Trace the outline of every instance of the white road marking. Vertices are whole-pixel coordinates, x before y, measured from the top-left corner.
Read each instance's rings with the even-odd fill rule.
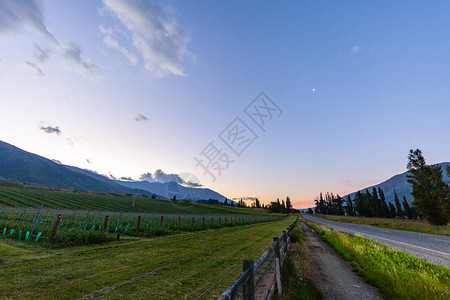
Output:
[[[423,250],[436,253],[447,256],[450,256],[450,254],[448,253],[443,252],[430,249],[405,243],[382,237],[376,236],[369,234],[345,228],[339,227],[331,224],[327,225],[345,231],[347,231],[360,234],[363,235],[372,237],[376,239],[381,239],[395,243],[405,245],[411,247],[417,248]]]
[[[337,228],[345,231],[349,231],[363,235],[375,238],[376,239],[381,239],[395,243],[401,244],[404,245],[411,247],[417,248],[423,250],[432,252],[447,256],[450,256],[450,254],[448,253],[443,252],[430,249],[422,247],[409,244],[402,242],[397,241],[390,239],[372,235],[370,234],[365,233],[352,230],[348,229],[338,228],[340,227],[336,227],[334,228]],[[335,226],[329,225],[333,227]]]

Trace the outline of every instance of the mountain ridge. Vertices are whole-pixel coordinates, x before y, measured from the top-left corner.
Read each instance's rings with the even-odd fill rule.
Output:
[[[358,191],[365,192],[366,188],[371,194],[373,187],[377,188],[379,187],[383,190],[387,203],[391,202],[392,204],[394,201],[394,188],[401,202],[404,195],[410,205],[413,200],[411,193],[411,185],[406,181],[409,171],[395,175],[388,179],[378,184],[374,185],[364,188],[343,196],[346,200],[349,194],[353,200],[355,195]],[[443,174],[444,181],[450,182],[450,177],[447,176],[446,167],[450,166],[450,162],[440,162],[442,163],[432,164],[440,166]]]

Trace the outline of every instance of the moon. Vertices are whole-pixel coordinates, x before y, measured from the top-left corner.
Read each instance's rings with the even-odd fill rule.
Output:
[[[315,92],[315,88],[313,88],[312,91]]]

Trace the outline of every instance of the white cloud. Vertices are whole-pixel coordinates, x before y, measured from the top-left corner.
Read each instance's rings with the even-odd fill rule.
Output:
[[[136,54],[129,51],[125,48],[121,46],[120,45],[118,41],[114,38],[113,37],[113,32],[112,28],[105,28],[102,26],[100,26],[100,30],[105,36],[103,39],[103,43],[107,46],[111,48],[113,48],[117,50],[125,56],[128,60],[131,65],[136,65],[138,60]]]
[[[187,174],[174,174],[166,173],[160,169],[157,169],[153,174],[149,172],[147,173],[142,174],[139,179],[141,181],[147,181],[152,183],[155,182],[165,183],[170,182],[176,182],[182,185],[183,185],[191,187],[199,187],[203,186],[191,175]]]
[[[183,76],[182,62],[189,53],[186,48],[189,39],[188,36],[177,23],[172,10],[156,1],[105,0],[103,0],[104,7],[104,11],[110,12],[121,24],[124,28],[130,34],[133,45],[142,57],[145,69],[157,77],[162,77],[168,74]],[[111,47],[116,48],[120,47],[118,41],[107,40]],[[107,31],[106,37],[111,36]]]
[[[45,75],[39,66],[38,66],[34,63],[33,62],[25,61],[24,64],[26,66],[33,70],[35,75],[38,77],[42,77],[45,76]]]
[[[47,49],[47,50],[42,49],[39,45],[35,43],[34,45],[35,49],[35,57],[40,63],[44,63],[49,59],[51,52],[51,51]]]
[[[361,52],[363,48],[360,46],[356,45],[352,47],[351,46],[350,53],[353,55],[355,55]]]
[[[48,29],[45,24],[43,14],[40,6],[35,0],[2,0],[0,3],[0,33],[8,34],[9,33],[18,31],[24,27],[28,27],[34,30],[43,36],[56,42],[58,41]]]
[[[70,41],[66,43],[60,42],[50,31],[46,26],[41,8],[37,1],[33,0],[2,0],[0,3],[0,34],[14,34],[24,29],[29,28],[38,33],[49,42],[49,48],[44,49],[35,43],[34,45],[36,52],[35,56],[39,64],[30,62],[26,62],[27,66],[35,69],[40,74],[44,74],[40,68],[49,58],[51,54],[55,54],[73,66],[76,71],[87,77],[99,77],[100,75],[97,66],[88,60],[82,58],[80,47]]]
[[[101,77],[101,74],[97,66],[90,61],[81,57],[81,50],[79,46],[74,43],[70,42],[62,47],[62,54],[64,58],[75,66],[76,70],[86,77],[90,78],[95,77]]]
[[[41,125],[40,124],[39,129],[45,132],[46,133],[50,134],[57,133],[55,134],[60,135],[61,133],[61,129],[60,131],[59,126],[55,126],[47,125],[49,126]]]
[[[138,113],[137,117],[135,119],[136,122],[143,121],[148,121],[148,118],[142,114],[140,113]]]

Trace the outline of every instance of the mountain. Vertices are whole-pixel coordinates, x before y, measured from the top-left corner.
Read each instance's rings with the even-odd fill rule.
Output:
[[[186,187],[176,182],[166,182],[166,183],[142,181],[122,181],[116,180],[115,182],[128,188],[145,190],[162,196],[171,199],[175,196],[177,200],[187,200],[194,201],[214,199],[222,203],[224,202],[226,197],[210,189],[206,188],[200,188]]]
[[[32,153],[20,149],[7,143],[0,141],[0,181],[8,182],[53,188],[112,194],[117,194],[122,195],[129,194],[133,194],[135,190],[120,185],[105,177],[92,172],[74,167],[66,166]],[[142,190],[137,193],[141,196],[150,196],[153,194]]]
[[[368,191],[371,192],[373,187],[378,188],[379,187],[383,190],[387,203],[394,201],[394,188],[399,196],[400,201],[403,201],[403,197],[404,195],[410,204],[413,200],[411,193],[411,185],[407,181],[407,176],[410,172],[404,172],[404,173],[396,175],[389,179],[379,184],[373,186],[367,187]],[[444,181],[450,182],[450,178],[447,176],[446,167],[450,166],[450,162],[444,162],[435,165],[440,166],[443,174]],[[356,192],[350,193],[351,199],[354,199]],[[365,192],[365,189],[362,189],[361,192]],[[346,199],[347,195],[342,197]]]

